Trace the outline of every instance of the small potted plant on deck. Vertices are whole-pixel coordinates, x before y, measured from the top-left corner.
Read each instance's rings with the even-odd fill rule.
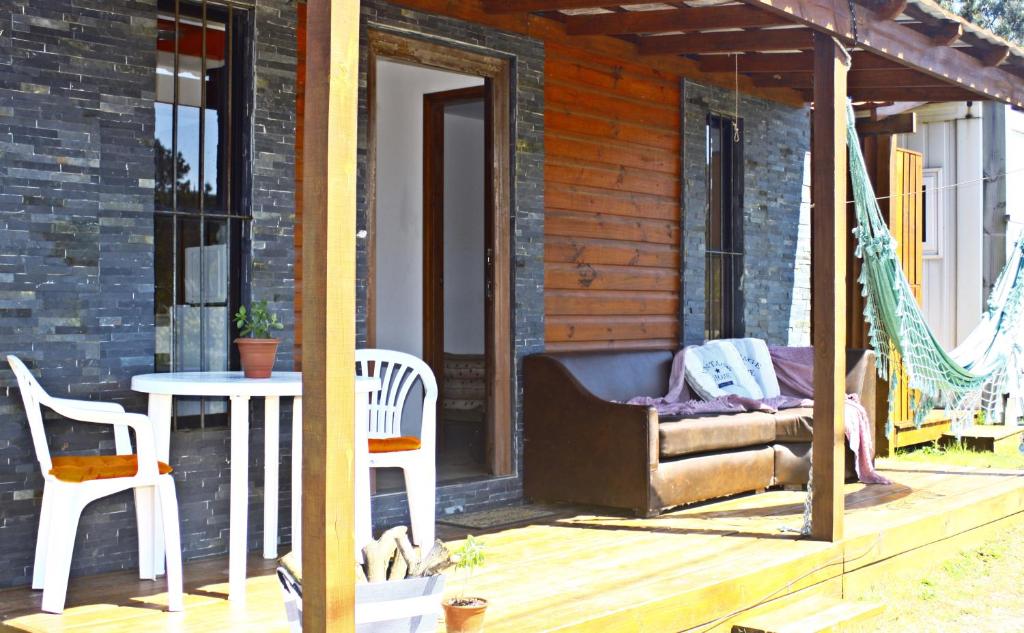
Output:
[[[246,378],[270,378],[279,341],[271,336],[272,330],[282,330],[284,326],[268,309],[266,300],[252,303],[248,310],[243,304],[233,317],[239,330],[239,337],[235,341],[239,350],[241,364]]]
[[[469,535],[460,548],[453,553],[453,560],[456,570],[463,570],[466,576],[463,586],[463,591],[455,597],[447,599],[443,603],[445,615],[445,621],[448,633],[478,633],[483,630],[484,617],[488,604],[487,600],[479,597],[467,596],[466,591],[472,579],[474,571],[484,563],[484,546]]]

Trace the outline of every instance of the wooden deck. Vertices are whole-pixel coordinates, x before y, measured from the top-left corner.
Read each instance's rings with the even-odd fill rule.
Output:
[[[902,573],[912,574],[918,563],[949,555],[1024,520],[1024,471],[979,470],[883,463],[883,472],[897,483],[892,486],[846,486],[846,538],[837,544],[815,543],[783,530],[800,527],[804,493],[776,491],[701,505],[647,520],[572,508],[536,523],[486,534],[487,564],[474,580],[472,592],[490,598],[487,633],[547,631],[725,631],[734,619],[814,594],[856,598],[881,579],[891,582]],[[186,613],[162,613],[162,583],[140,582],[123,573],[73,580],[64,616],[38,614],[39,594],[22,588],[0,592],[0,629],[24,631],[286,631],[279,589],[270,564],[253,560],[246,608],[233,607],[226,602],[226,559],[189,564],[186,568]],[[459,589],[458,578],[448,587]]]

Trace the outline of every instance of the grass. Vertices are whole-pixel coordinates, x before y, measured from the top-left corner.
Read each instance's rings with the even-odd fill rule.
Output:
[[[870,625],[870,630],[885,633],[907,632],[952,633],[1024,632],[1024,521],[1020,521],[999,537],[944,561],[938,560],[927,566],[909,573],[909,579],[891,579],[873,587],[862,598],[886,604],[886,612]],[[976,452],[957,445],[946,447],[932,445],[898,452],[889,462],[911,462],[938,465],[1001,469],[1024,469],[1024,455],[1019,453],[1003,454]]]
[[[1024,469],[1024,455],[1019,452],[1009,454],[980,452],[972,451],[960,445],[951,445],[947,447],[940,447],[936,445],[928,445],[908,450],[904,449],[898,449],[892,461],[922,463],[941,465],[999,469]]]
[[[1024,524],[1019,523],[998,538],[945,561],[939,561],[919,571],[919,575],[908,580],[891,581],[874,587],[863,597],[868,600],[885,603],[886,612],[869,626],[879,633],[909,632],[950,633],[966,631],[974,633],[1024,632]]]

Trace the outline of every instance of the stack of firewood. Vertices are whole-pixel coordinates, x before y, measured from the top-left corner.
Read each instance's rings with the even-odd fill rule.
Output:
[[[385,531],[379,539],[371,542],[363,550],[364,562],[356,564],[357,582],[372,583],[436,575],[453,564],[451,554],[439,539],[425,554],[420,546],[413,546],[408,536],[408,526],[398,526]]]

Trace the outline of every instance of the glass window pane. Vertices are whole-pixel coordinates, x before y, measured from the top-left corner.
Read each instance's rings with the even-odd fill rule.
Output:
[[[713,117],[710,121],[708,141],[709,142],[707,172],[709,197],[709,203],[707,225],[707,248],[713,250],[723,250],[722,231],[722,199],[721,195],[722,187],[722,158],[721,127],[719,119]]]
[[[208,17],[205,30],[201,21],[182,19],[176,26],[172,17],[159,19],[160,37],[158,41],[156,106],[158,179],[158,208],[170,208],[167,200],[173,166],[170,155],[174,140],[174,105],[177,101],[177,154],[178,210],[199,210],[201,190],[205,196],[203,203],[211,209],[225,209],[226,205],[221,198],[221,164],[226,163],[221,150],[226,133],[221,115],[228,107],[229,70],[227,66],[226,29],[224,23]],[[174,87],[175,64],[177,64],[177,94]],[[200,136],[203,140],[201,161]],[[175,32],[179,41],[175,49]]]
[[[248,136],[243,115],[247,108],[233,106],[232,101],[245,95],[248,82],[244,72],[248,50],[239,39],[247,37],[248,12],[198,0],[157,0],[159,11],[157,41],[155,119],[155,234],[154,255],[156,346],[156,371],[221,371],[237,367],[237,355],[231,342],[235,334],[231,318],[242,297],[241,286],[247,279],[241,239],[247,227],[238,207],[245,166],[238,163]],[[226,424],[227,402],[219,399],[183,399],[176,405],[177,425],[201,427],[218,418]]]
[[[174,303],[174,217],[157,215],[154,221],[154,242],[155,246],[154,259],[155,283],[155,331],[156,335],[155,348],[155,370],[159,372],[172,370],[172,310]]]
[[[706,260],[705,335],[709,339],[742,335],[739,316],[742,306],[742,290],[740,286],[742,271],[742,208],[734,194],[741,186],[736,179],[742,177],[734,156],[741,155],[733,138],[733,123],[731,119],[716,115],[710,115],[707,124],[707,175],[708,213],[706,229]]]

